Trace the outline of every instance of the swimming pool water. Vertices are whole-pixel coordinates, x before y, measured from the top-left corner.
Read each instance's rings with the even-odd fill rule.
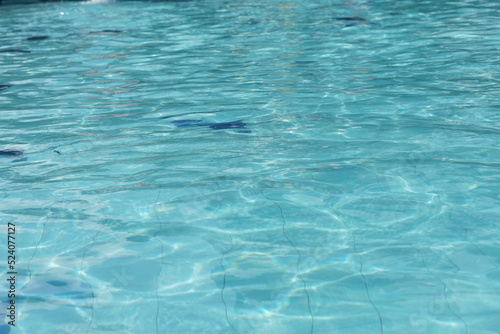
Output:
[[[0,6],[0,107],[0,150],[20,150],[23,155],[0,155],[2,234],[7,234],[7,222],[16,223],[17,271],[17,320],[11,334],[81,333],[227,333],[292,334],[441,333],[494,334],[500,329],[500,247],[498,241],[500,181],[499,52],[498,2],[481,0],[449,1],[263,0],[215,0],[182,2],[67,2]],[[8,293],[2,292],[0,316],[4,314]],[[6,259],[1,268],[6,278]]]

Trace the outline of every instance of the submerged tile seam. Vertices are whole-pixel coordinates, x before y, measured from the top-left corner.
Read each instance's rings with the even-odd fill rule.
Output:
[[[280,214],[283,222],[282,227],[282,231],[284,236],[287,240],[292,246],[295,250],[298,255],[298,258],[296,266],[297,272],[297,276],[301,281],[303,285],[303,290],[306,295],[307,301],[308,310],[310,315],[311,322],[310,333],[312,334],[314,331],[314,324],[315,320],[312,311],[310,303],[310,296],[307,289],[307,285],[305,281],[300,273],[300,268],[302,257],[301,253],[292,241],[286,234],[286,228],[287,223],[285,217],[284,219],[283,211],[280,205],[276,202],[271,200],[264,194],[263,190],[260,190],[261,194],[269,201],[274,203],[278,208],[280,210]]]
[[[90,309],[91,309],[91,318],[85,332],[86,334],[89,333],[92,324],[95,316],[94,306],[95,304],[95,296],[93,287],[89,280],[86,279],[83,274],[83,263],[89,250],[93,247],[97,239],[97,237],[104,229],[108,220],[108,216],[106,216],[101,228],[95,233],[92,239],[92,243],[90,245],[85,251],[82,256],[80,264],[80,275],[81,279],[85,281],[89,286],[91,293],[92,297],[92,301]]]
[[[94,291],[92,285],[82,274],[83,270],[83,262],[85,258],[88,251],[92,248],[94,244],[98,234],[103,230],[106,225],[107,218],[106,216],[106,220],[102,227],[99,231],[94,234],[93,241],[89,247],[85,251],[82,256],[80,264],[80,271],[79,276],[80,274],[81,279],[87,283],[90,289],[92,298],[92,302],[90,307],[91,311],[91,317],[89,323],[85,332],[86,334],[88,333],[93,322],[95,313],[94,314],[95,296]],[[35,247],[35,249],[27,265],[28,275],[28,282],[26,282],[25,287],[31,280],[32,274],[31,270],[30,265],[36,254],[40,244],[43,239],[46,230],[46,226],[50,216],[53,214],[53,209],[51,206],[50,211],[51,211],[46,217],[45,221],[42,226],[42,233]]]
[[[448,301],[447,294],[447,290],[448,288],[446,283],[437,275],[430,270],[426,264],[424,256],[422,252],[420,252],[422,262],[428,273],[435,277],[441,284],[443,287],[443,293],[445,302],[449,311],[458,319],[463,323],[465,330],[465,334],[469,333],[467,324],[460,315],[453,311]]]
[[[484,257],[496,270],[500,270],[500,267],[490,259],[490,255],[489,257],[475,242],[471,241],[470,241],[468,236],[470,230],[466,228],[462,228],[464,229],[464,240],[474,246]],[[456,226],[460,226],[451,216],[451,214],[453,210],[451,210],[448,215],[449,220]],[[475,220],[477,219],[472,219],[468,214],[464,214],[467,215],[469,219]]]
[[[163,223],[159,218],[158,213],[156,208],[158,204],[161,191],[161,184],[157,196],[156,201],[153,207],[155,212],[156,217],[159,224],[160,229],[154,233],[153,237],[157,240],[160,245],[161,262],[157,277],[156,278],[156,299],[157,301],[156,316],[155,320],[156,324],[156,333],[159,334],[159,310],[160,306],[159,295],[158,288],[159,290],[159,279],[163,269],[164,265],[164,245],[162,241],[158,238],[158,234],[163,231]]]
[[[82,256],[80,264],[80,275],[81,279],[87,283],[91,292],[92,298],[92,302],[90,307],[91,311],[91,318],[84,334],[88,334],[93,323],[95,316],[95,312],[94,307],[96,298],[93,287],[89,280],[84,277],[83,272],[83,263],[86,257],[86,255],[93,247],[96,241],[99,234],[103,231],[107,224],[109,218],[106,213],[104,222],[99,230],[94,234],[92,238],[92,242],[88,248],[85,251]],[[104,207],[104,202],[100,209],[102,210]],[[90,146],[95,147],[92,142]],[[115,185],[119,182],[117,181],[114,185]]]
[[[227,254],[233,250],[234,246],[232,237],[230,233],[226,233],[230,240],[231,246],[229,250],[223,252],[220,261],[220,265],[224,273],[222,286],[221,291],[221,299],[224,306],[226,321],[228,325],[232,328],[238,333],[240,333],[239,331],[229,320],[227,304],[224,297],[224,293],[226,285],[227,271],[223,263],[225,259]],[[211,217],[217,227],[221,230],[221,228],[214,218],[214,217],[221,208],[222,206],[222,199],[219,203],[219,207],[214,212]],[[218,192],[220,192],[220,186],[216,180],[216,184],[218,188]]]
[[[32,281],[31,280],[32,275],[31,272],[30,265],[36,254],[40,244],[44,236],[46,228],[46,224],[47,224],[49,218],[53,213],[52,207],[48,209],[50,210],[50,212],[46,217],[45,221],[42,225],[42,233],[35,247],[35,249],[32,255],[32,256],[28,262],[27,266],[28,274],[28,283],[27,281],[25,285]]]
[[[468,230],[466,230],[466,233],[464,237],[464,240],[473,245],[484,257],[496,270],[500,270],[500,267],[494,263],[486,253],[475,243],[468,240]]]
[[[366,277],[363,273],[363,258],[357,248],[355,234],[353,233],[352,235],[353,239],[353,243],[354,249],[360,260],[360,267],[359,272],[364,282],[365,289],[367,296],[368,299],[370,303],[376,312],[378,316],[380,326],[380,330],[381,334],[384,334],[384,327],[382,318],[380,313],[377,307],[371,298],[369,291],[369,290]]]

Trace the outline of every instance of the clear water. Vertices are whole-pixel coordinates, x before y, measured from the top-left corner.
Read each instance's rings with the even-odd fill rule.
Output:
[[[0,156],[2,234],[10,221],[17,225],[18,282],[17,323],[10,333],[40,334],[57,333],[258,333],[281,334],[328,333],[351,334],[382,333],[500,333],[500,247],[498,242],[500,171],[499,2],[478,0],[462,1],[213,0],[185,2],[54,3],[0,6],[0,50],[16,48],[32,52],[0,52],[1,84],[12,86],[0,91],[0,149],[24,150],[23,156]],[[175,120],[212,124],[242,120],[245,128],[212,129],[208,126],[176,127]],[[29,41],[25,38],[49,35],[48,39]],[[7,294],[2,293],[3,313]]]

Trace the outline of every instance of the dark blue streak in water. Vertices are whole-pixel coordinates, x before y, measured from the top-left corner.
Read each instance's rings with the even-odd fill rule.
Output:
[[[25,39],[28,41],[44,40],[50,38],[49,36],[48,36],[32,36],[34,37],[29,37]]]
[[[23,151],[21,150],[10,149],[6,149],[4,150],[0,150],[0,156],[4,156],[8,157],[15,156],[19,156],[17,159],[12,161],[13,162],[18,162],[25,161],[28,159],[25,157],[23,157]]]
[[[31,51],[30,50],[20,49],[2,49],[1,51],[0,49],[0,53],[31,53]]]
[[[22,155],[24,151],[11,149],[6,149],[4,150],[0,150],[0,156],[15,156]]]
[[[359,17],[335,17],[334,20],[341,21],[367,21],[363,18]]]
[[[334,20],[341,22],[345,24],[345,27],[348,27],[360,24],[365,24],[369,22],[363,18],[359,17],[335,17]]]
[[[245,128],[246,124],[242,120],[238,120],[229,122],[211,123],[201,123],[201,120],[189,120],[181,120],[171,122],[179,128],[195,127],[199,127],[206,126],[214,130],[231,129],[244,129],[236,132],[245,133],[249,133],[252,131]]]

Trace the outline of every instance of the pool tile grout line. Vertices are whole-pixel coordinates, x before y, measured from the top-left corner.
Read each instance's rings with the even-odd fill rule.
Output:
[[[278,203],[270,199],[264,194],[264,190],[259,190],[263,196],[269,201],[274,203],[278,207],[283,222],[282,227],[282,231],[284,236],[292,246],[295,250],[298,255],[298,258],[296,266],[297,271],[297,275],[302,282],[303,286],[303,290],[306,295],[307,301],[308,310],[310,315],[311,322],[310,333],[312,334],[314,331],[314,324],[315,320],[312,311],[310,303],[310,296],[307,289],[307,285],[305,281],[300,273],[300,266],[302,258],[301,253],[286,233],[286,228],[287,223],[284,217],[282,208]]]

